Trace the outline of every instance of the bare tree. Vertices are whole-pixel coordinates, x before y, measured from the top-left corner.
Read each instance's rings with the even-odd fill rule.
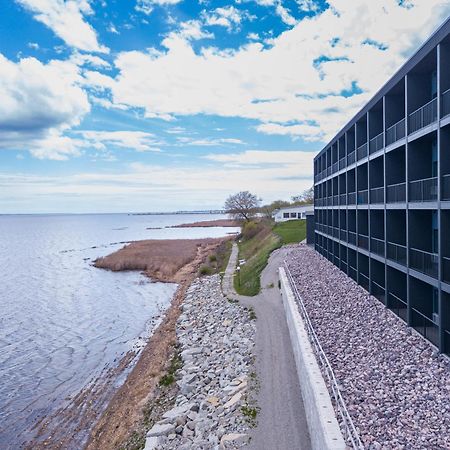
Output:
[[[314,187],[312,187],[304,191],[299,195],[295,196],[292,197],[292,200],[295,204],[299,205],[306,204],[310,204],[314,203]]]
[[[236,220],[241,220],[248,221],[255,217],[259,207],[261,200],[257,196],[252,194],[248,191],[242,191],[240,192],[229,196],[225,202],[224,208],[227,214],[228,214]]]

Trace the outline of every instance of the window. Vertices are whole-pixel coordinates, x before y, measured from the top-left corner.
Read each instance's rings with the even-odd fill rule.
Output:
[[[290,217],[293,218],[297,218],[297,213],[290,213]]]
[[[289,218],[289,213],[283,213],[283,218]]]

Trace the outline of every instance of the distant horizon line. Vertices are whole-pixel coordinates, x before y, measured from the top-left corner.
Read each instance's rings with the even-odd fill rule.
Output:
[[[45,215],[49,216],[74,215],[111,215],[115,214],[120,215],[170,215],[209,214],[226,214],[225,210],[219,209],[212,209],[208,210],[187,210],[169,211],[165,212],[163,211],[133,212],[41,212],[19,213],[0,213],[0,216],[34,216]]]

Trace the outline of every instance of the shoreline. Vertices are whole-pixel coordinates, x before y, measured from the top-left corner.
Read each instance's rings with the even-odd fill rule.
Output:
[[[153,279],[164,282],[175,282],[179,284],[170,305],[163,315],[159,325],[152,334],[140,354],[136,363],[123,384],[114,394],[90,432],[85,449],[90,450],[104,450],[120,448],[127,448],[128,443],[135,435],[147,431],[142,429],[144,418],[144,410],[146,406],[158,399],[161,393],[159,383],[162,376],[167,372],[169,363],[174,354],[177,340],[176,333],[176,324],[181,312],[181,306],[187,291],[193,281],[197,278],[199,269],[202,264],[207,258],[221,243],[230,239],[229,237],[213,239],[179,240],[156,241],[165,249],[173,250],[182,243],[184,249],[192,250],[191,244],[195,243],[195,257],[174,271],[172,267],[178,267],[178,264],[164,264],[156,268],[140,261],[137,268],[129,269],[129,263],[134,261],[129,259],[136,249],[142,250],[143,245],[150,249],[154,241],[137,241],[108,256],[117,255],[107,260],[103,260],[101,267],[111,270],[143,270],[146,275]],[[125,263],[125,268],[118,269],[114,265],[117,261],[117,256]],[[173,258],[173,252],[169,251],[164,258]],[[187,247],[185,241],[190,241]],[[180,259],[179,251],[176,256]]]

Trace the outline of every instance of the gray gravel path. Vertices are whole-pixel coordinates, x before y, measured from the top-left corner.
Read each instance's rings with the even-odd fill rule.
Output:
[[[262,291],[258,296],[252,297],[237,296],[232,288],[232,275],[237,259],[237,247],[235,243],[223,284],[225,294],[237,298],[244,306],[253,307],[257,317],[256,354],[257,359],[256,363],[260,388],[257,398],[261,411],[258,416],[258,426],[253,429],[251,443],[246,448],[253,450],[307,450],[311,448],[304,407],[282,301],[278,285],[278,269],[282,262],[286,249],[276,250],[271,256],[268,265],[263,272],[261,278]],[[273,283],[273,287],[268,287]]]

